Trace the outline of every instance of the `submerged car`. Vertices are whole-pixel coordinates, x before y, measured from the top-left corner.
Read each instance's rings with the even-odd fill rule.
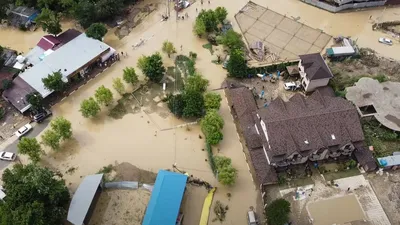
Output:
[[[43,109],[42,111],[33,116],[33,120],[38,123],[39,123],[43,122],[46,118],[52,115],[52,112],[51,111],[47,109]]]
[[[256,214],[253,209],[253,207],[250,207],[250,209],[247,213],[247,217],[248,225],[257,225],[259,224],[257,218]]]
[[[393,44],[392,40],[391,40],[387,38],[379,38],[379,42],[387,45],[392,45]]]
[[[25,125],[16,131],[15,134],[19,139],[23,136],[27,134],[32,128],[32,127],[29,123]]]
[[[10,161],[14,161],[16,157],[16,154],[15,153],[2,151],[0,153],[0,160]]]

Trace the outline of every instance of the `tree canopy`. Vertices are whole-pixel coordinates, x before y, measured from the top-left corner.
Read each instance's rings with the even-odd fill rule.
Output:
[[[142,70],[145,75],[150,79],[150,81],[156,82],[160,82],[163,77],[165,72],[165,68],[163,65],[162,58],[160,54],[159,53],[155,53],[155,54],[146,57],[145,60],[144,65]]]
[[[189,91],[201,92],[201,93],[205,92],[209,84],[209,82],[207,79],[203,78],[203,76],[199,74],[195,74],[193,75],[188,77],[187,80],[185,87],[186,92],[187,91],[191,90]]]
[[[236,32],[232,29],[230,29],[223,35],[221,37],[218,41],[221,45],[222,44],[230,49],[231,51],[237,49],[241,49],[245,46],[240,34]]]
[[[60,34],[62,30],[61,28],[60,19],[58,15],[54,12],[47,8],[43,8],[42,11],[36,19],[36,21],[37,25],[41,26],[43,30],[44,31],[54,35]]]
[[[110,89],[107,88],[103,85],[97,89],[95,93],[95,97],[97,101],[99,104],[103,104],[107,106],[113,101],[113,95]]]
[[[207,32],[212,32],[217,30],[217,27],[219,22],[214,11],[210,9],[206,11],[204,9],[200,11],[196,19],[197,20],[202,20],[205,26],[206,33]]]
[[[194,90],[185,90],[183,97],[185,104],[185,106],[183,110],[183,116],[187,118],[198,118],[202,116],[203,115],[204,103],[203,95],[201,92]]]
[[[100,107],[98,103],[91,97],[88,99],[83,100],[80,107],[80,111],[85,118],[88,118],[96,116],[100,110]]]
[[[224,125],[224,122],[222,118],[218,113],[216,110],[209,110],[201,121],[200,126],[201,124],[201,129],[204,134],[206,138],[206,141],[211,144],[214,145],[218,144],[223,138],[222,130]]]
[[[291,211],[290,207],[290,203],[286,200],[281,198],[275,200],[271,203],[269,204],[265,210],[265,214],[267,219],[268,225],[285,225],[288,221],[289,223],[289,215]]]
[[[176,50],[172,42],[171,42],[167,40],[165,40],[162,45],[162,51],[168,55],[169,58],[171,56],[169,55],[176,53]]]
[[[113,81],[113,88],[121,95],[123,95],[125,92],[125,85],[123,83],[121,78],[114,78]]]
[[[62,140],[69,139],[72,137],[72,131],[71,122],[66,119],[63,117],[59,116],[51,121],[51,127],[54,131],[56,133],[60,136]]]
[[[43,154],[44,153],[39,143],[36,138],[34,138],[22,137],[21,141],[17,144],[18,152],[21,154],[27,155],[29,158],[33,163],[37,163],[40,161],[42,153]]]
[[[223,22],[226,18],[228,14],[228,13],[225,7],[218,7],[214,10],[215,16],[220,23],[224,23]]]
[[[0,21],[7,18],[7,14],[6,14],[8,9],[9,9],[10,4],[14,3],[13,2],[13,0],[4,0],[0,1]]]
[[[85,32],[88,37],[102,41],[102,39],[105,35],[107,33],[107,29],[105,25],[101,23],[94,23],[89,26],[89,27]]]
[[[48,77],[44,78],[42,78],[42,82],[43,82],[45,87],[49,90],[54,91],[63,91],[66,85],[62,79],[63,77],[62,73],[59,71],[57,72],[52,73],[54,74],[49,74]]]
[[[214,159],[215,164],[217,168],[218,173],[218,181],[224,185],[229,186],[233,185],[235,183],[237,176],[237,171],[231,164],[231,159],[224,156],[215,156]]]
[[[195,24],[193,28],[193,32],[199,37],[201,37],[206,34],[206,27],[204,21],[200,19],[196,19]]]
[[[178,95],[173,95],[169,96],[168,103],[168,107],[173,114],[179,118],[180,117],[182,117],[184,108],[185,108],[185,102],[182,94],[176,94]]]
[[[67,211],[66,208],[70,200],[69,192],[64,181],[53,172],[47,168],[40,167],[34,164],[30,164],[25,166],[20,164],[15,164],[12,169],[6,169],[2,176],[3,186],[7,193],[7,197],[0,204],[0,209],[1,219],[0,224],[5,225],[25,225],[29,224],[42,225],[47,225],[62,224],[66,216]]]
[[[60,144],[61,136],[53,130],[51,129],[47,130],[41,135],[42,144],[51,148],[52,150],[56,151],[60,150]]]
[[[37,111],[43,108],[43,99],[41,95],[37,92],[32,92],[34,93],[27,94],[25,98],[28,103],[31,104],[31,108],[36,111]]]
[[[138,77],[134,68],[132,67],[126,67],[123,71],[123,78],[126,83],[129,83],[133,85],[137,83],[138,81]]]
[[[214,109],[215,110],[219,110],[221,103],[222,99],[220,95],[217,93],[213,93],[209,92],[211,93],[206,93],[204,96],[204,102],[206,111]]]
[[[244,54],[240,49],[235,49],[231,51],[231,52],[229,60],[227,64],[227,69],[229,73],[230,76],[240,78],[247,77],[247,66]]]

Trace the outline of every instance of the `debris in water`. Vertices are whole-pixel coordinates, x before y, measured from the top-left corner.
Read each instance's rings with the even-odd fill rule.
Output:
[[[199,135],[199,139],[202,139],[202,137],[203,136]]]
[[[214,213],[216,214],[216,218],[213,219],[213,221],[219,220],[221,222],[225,220],[227,210],[229,209],[228,205],[224,206],[221,202],[217,200],[214,207]]]

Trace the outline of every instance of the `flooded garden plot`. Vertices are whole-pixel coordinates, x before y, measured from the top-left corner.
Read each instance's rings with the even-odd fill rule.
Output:
[[[244,36],[249,46],[258,41],[264,42],[263,43],[267,53],[264,62],[270,63],[275,62],[295,60],[300,54],[318,53],[322,51],[331,39],[331,36],[319,30],[310,27],[297,21],[254,3],[250,2],[243,8],[239,12],[235,17]]]

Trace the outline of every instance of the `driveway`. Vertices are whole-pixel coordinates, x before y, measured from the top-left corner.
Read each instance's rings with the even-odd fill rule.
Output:
[[[49,118],[39,124],[35,123],[33,123],[31,124],[33,128],[26,136],[32,138],[38,136],[48,125],[51,120],[51,118]],[[1,151],[6,151],[16,153],[17,151],[17,147],[19,140],[15,137],[17,136],[12,136],[6,142],[10,143],[9,144],[5,143],[1,147]],[[0,170],[6,167],[11,163],[7,161],[0,161]],[[6,146],[6,147],[3,146],[7,145]]]

